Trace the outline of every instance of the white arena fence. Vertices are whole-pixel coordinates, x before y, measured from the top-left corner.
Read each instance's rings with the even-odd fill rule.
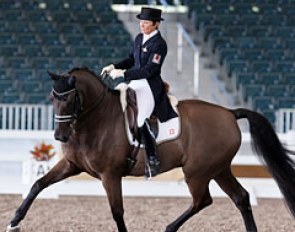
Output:
[[[36,104],[0,104],[0,130],[54,130],[54,118],[53,107],[52,105]]]
[[[282,133],[286,133],[289,131],[295,130],[295,109],[280,109],[280,110],[276,112],[276,122],[277,132]],[[294,139],[295,141],[295,138]]]
[[[54,130],[54,114],[52,105],[36,104],[0,104],[0,130]],[[295,130],[295,109],[281,109],[276,112],[276,131],[279,133],[286,133],[289,131]]]

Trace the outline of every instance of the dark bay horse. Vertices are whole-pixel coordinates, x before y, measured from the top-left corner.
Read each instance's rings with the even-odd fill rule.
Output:
[[[165,172],[176,167],[182,167],[186,182],[192,197],[192,203],[188,209],[174,221],[166,227],[166,232],[175,232],[191,217],[212,203],[208,185],[211,180],[215,180],[229,197],[231,198],[242,215],[247,231],[257,231],[249,200],[249,194],[239,183],[231,171],[231,163],[241,144],[241,133],[236,119],[247,118],[249,122],[254,147],[259,155],[264,161],[277,183],[291,212],[295,216],[295,163],[288,155],[289,151],[285,149],[279,140],[271,125],[261,114],[245,109],[230,110],[213,104],[197,100],[185,100],[179,102],[178,108],[181,119],[182,132],[176,140],[163,143],[157,147],[161,163],[161,172]],[[63,75],[49,73],[53,81],[53,89],[51,96],[55,111],[56,126],[55,131],[55,139],[62,141],[63,157],[49,173],[34,183],[27,197],[17,210],[8,230],[13,231],[24,217],[37,195],[45,188],[52,184],[85,171],[92,176],[101,180],[106,191],[112,214],[119,232],[127,232],[123,216],[122,178],[126,173],[127,160],[133,148],[129,145],[125,131],[124,116],[120,105],[118,93],[108,90],[99,77],[89,70],[84,68],[76,68]],[[144,176],[144,159],[143,150],[137,154],[137,161],[128,175],[135,176]]]

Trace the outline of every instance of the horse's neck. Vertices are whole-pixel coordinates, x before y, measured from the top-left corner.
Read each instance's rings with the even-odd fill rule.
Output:
[[[82,86],[83,90],[82,89],[85,100],[83,107],[83,109],[86,114],[84,117],[89,117],[94,118],[87,121],[91,121],[95,120],[101,122],[106,122],[113,121],[113,126],[117,120],[123,115],[120,104],[119,99],[119,95],[115,94],[111,91],[107,90],[105,86],[93,78],[89,77],[90,81]],[[88,116],[88,111],[91,111]]]

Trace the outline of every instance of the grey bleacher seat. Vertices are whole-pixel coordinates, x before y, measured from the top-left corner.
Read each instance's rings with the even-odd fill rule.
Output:
[[[36,92],[27,92],[26,95],[25,100],[27,103],[36,104],[49,104],[49,95],[47,94]]]
[[[262,49],[269,50],[274,49],[281,48],[283,47],[281,43],[280,44],[280,40],[276,37],[260,37],[257,42],[257,47],[258,47]]]
[[[294,50],[295,48],[295,38],[288,38],[284,40],[284,45],[286,49],[290,49]]]
[[[24,69],[25,68],[21,68],[17,69],[13,69],[11,73],[11,78],[14,80],[23,81],[27,81],[33,79],[34,79],[35,75],[34,76],[34,72],[32,68],[28,68]]]
[[[280,73],[278,72],[273,72],[269,73],[259,73],[259,75],[253,81],[258,84],[270,85],[281,84],[282,84],[282,79],[281,81]]]
[[[214,51],[215,53],[216,49],[228,48],[232,48],[235,47],[232,42],[232,38],[228,36],[217,36],[213,37],[209,37],[209,42],[211,45],[213,53]]]
[[[285,38],[295,37],[295,27],[291,26],[281,26],[279,27],[273,27],[271,34],[273,36],[275,36]]]
[[[83,28],[84,33],[88,34],[93,35],[99,36],[102,31],[103,30],[101,25],[97,23],[88,23],[82,26]],[[104,36],[103,34],[102,36]]]
[[[10,57],[15,56],[19,53],[19,46],[15,44],[11,45],[3,45],[3,43],[0,47],[0,56],[6,57]]]
[[[98,16],[97,14],[96,21],[102,24],[116,23],[118,22],[118,18],[116,13],[112,11],[108,11],[104,12],[101,12]]]
[[[250,14],[254,13],[252,11],[252,4],[247,2],[243,2],[237,1],[232,3],[234,4],[233,5],[235,14],[241,15],[244,14]]]
[[[218,49],[217,52],[216,52],[219,59],[219,63],[222,65],[223,64],[225,60],[237,60],[241,58],[240,50],[236,48],[224,48],[222,49]]]
[[[0,78],[1,80],[10,79],[7,74],[7,69],[5,68],[0,68]]]
[[[286,15],[278,15],[280,14],[275,15],[275,18],[273,14],[264,14],[261,20],[261,23],[262,25],[271,26],[269,25],[274,26],[285,26],[286,22],[287,24],[287,19]]]
[[[47,19],[45,11],[40,9],[34,9],[30,8],[32,9],[26,9],[24,13],[25,13],[25,17],[27,21],[39,22],[42,21],[44,22],[48,20]]]
[[[282,82],[287,85],[291,85],[295,86],[295,73],[284,73],[282,77]]]
[[[88,68],[93,70],[97,70],[101,71],[101,69],[104,65],[109,64],[111,63],[105,62],[105,59],[101,58],[91,58],[85,57],[82,59],[80,59],[79,64],[80,67],[88,67]]]
[[[28,21],[8,21],[7,25],[7,29],[8,28],[10,32],[21,33],[27,33],[32,31],[31,27],[30,26]]]
[[[234,72],[242,73],[245,73],[249,71],[248,62],[244,60],[229,60],[231,61],[226,61],[227,72],[230,77]]]
[[[247,36],[247,28],[246,26],[238,25],[229,25],[225,27],[225,30],[224,35],[233,37],[246,36]]]
[[[47,45],[45,49],[46,51],[46,55],[49,57],[69,57],[70,55],[67,51],[66,47],[63,45],[48,45],[48,47]]]
[[[265,95],[267,96],[280,97],[288,96],[288,86],[284,85],[271,85],[267,86],[267,87],[265,91]]]
[[[4,93],[3,92],[10,89],[14,87],[15,83],[12,79],[0,79],[0,93]]]
[[[57,58],[55,58],[54,63],[55,61],[55,66],[61,71],[67,71],[75,67],[76,66],[73,58],[71,57],[68,58],[64,57],[63,58],[59,57]]]
[[[275,64],[275,68],[276,70],[281,72],[284,73],[291,73],[295,72],[295,66],[294,61],[276,61]]]
[[[10,31],[9,30],[7,26],[7,22],[4,20],[0,18],[0,32],[3,33]]]
[[[243,37],[245,36],[241,36],[239,37],[235,37],[233,41],[234,44],[239,48],[253,48],[255,47],[257,42],[256,38],[249,36]]]
[[[271,61],[276,61],[283,60],[287,59],[287,57],[286,53],[284,49],[278,48],[280,49],[269,49],[265,50],[263,57],[266,59],[270,60]]]
[[[81,26],[77,23],[60,23],[58,26],[58,30],[62,33],[66,33],[64,34],[71,33],[82,33],[82,31]]]
[[[282,97],[277,99],[277,104],[278,108],[285,108],[289,109],[291,108],[295,108],[295,101],[294,97]]]
[[[51,59],[48,57],[32,57],[31,59],[30,57],[31,66],[36,69],[45,69],[54,68],[55,66]]]
[[[208,13],[204,14],[197,14],[195,18],[195,28],[198,30],[206,26],[210,25],[214,25],[215,20],[213,16],[211,14],[207,14]]]
[[[1,45],[5,44],[9,45],[7,44],[16,44],[15,40],[12,34],[10,33],[1,33],[0,36],[0,43]]]
[[[275,98],[271,96],[258,96],[254,98],[253,99],[253,108],[256,110],[262,112],[260,111],[270,110],[274,110],[275,106]]]
[[[111,58],[115,57],[115,50],[113,46],[100,46],[95,48],[95,53],[96,53],[98,57],[105,58]]]
[[[5,62],[8,68],[9,67],[14,69],[15,68],[27,68],[29,65],[27,61],[26,57],[22,56],[18,57],[7,57],[5,58]]]
[[[12,92],[4,92],[2,96],[2,103],[23,103],[23,101],[22,94],[19,92],[14,91]]]
[[[90,35],[88,36],[89,42],[90,45],[93,46],[108,46],[109,44],[107,36],[103,34],[97,34],[99,35],[93,34],[95,35]]]
[[[236,84],[236,88],[240,88],[242,86],[246,85],[255,84],[255,80],[256,78],[255,74],[251,72],[252,73],[235,73],[234,76]]]
[[[18,33],[16,36],[16,40],[18,44],[23,45],[34,45],[39,44],[39,42],[34,33]]]
[[[56,33],[57,31],[54,25],[50,22],[37,21],[39,22],[35,22],[31,23],[33,29],[36,33],[41,34]]]
[[[82,34],[70,33],[66,33],[68,34],[64,34],[65,43],[69,45],[77,46],[78,45],[86,45],[88,43],[85,36]]]
[[[41,57],[45,55],[43,49],[41,45],[22,45],[21,50],[22,50],[22,54],[27,57],[38,57],[42,56]]]
[[[21,22],[23,17],[23,13],[21,9],[13,8],[6,10],[2,12],[2,16],[5,20],[10,22],[13,21],[19,21]],[[1,9],[3,9],[2,7]]]
[[[24,81],[19,81],[18,85],[18,89],[23,92],[32,93],[41,92],[41,85],[40,81],[39,81],[35,79],[36,80]]]
[[[50,12],[50,16],[52,19],[52,21],[59,23],[63,23],[67,22],[70,23],[72,21],[71,16],[71,11],[67,10],[56,10],[55,12],[55,10]]]
[[[61,4],[63,3],[59,0],[51,0],[49,1],[44,1],[45,5],[45,9],[53,11],[60,10],[64,9],[64,4]]]
[[[251,96],[251,98],[259,96],[263,96],[264,95],[265,87],[262,85],[254,84],[250,84],[252,85],[246,85],[242,86],[242,92],[244,100],[247,101]]]
[[[71,20],[74,22],[81,23],[79,24],[91,23],[95,23],[96,21],[96,17],[94,13],[92,12],[77,12],[74,14],[72,14]]]
[[[256,48],[248,48],[246,49],[240,49],[241,54],[242,52],[242,57],[246,60],[260,60],[264,59],[263,54],[263,50]]]
[[[9,0],[1,0],[0,3],[0,9],[14,9],[15,7],[15,6],[14,2],[13,2]]]
[[[241,14],[238,20],[238,23],[237,24],[241,25],[250,26],[252,27],[254,25],[259,25],[262,17],[260,15],[250,14]]]
[[[40,39],[40,43],[43,45],[61,45],[62,43],[60,39],[60,35],[57,33],[52,33],[48,34],[39,34]]]
[[[208,25],[207,27],[203,29],[204,40],[207,41],[208,41],[209,36],[210,37],[223,36],[225,35],[224,31],[226,30],[221,27],[222,26],[216,25]]]
[[[275,129],[275,120],[276,122],[275,110],[265,110],[261,112],[268,120]]]
[[[92,46],[72,46],[71,49],[71,54],[75,57],[96,57],[97,55],[98,54],[93,51],[95,50],[90,47]]]
[[[272,70],[272,66],[270,62],[266,60],[260,60],[256,61],[252,61],[250,67],[251,65],[251,70],[254,72],[261,72],[259,73],[266,72],[271,72]]]

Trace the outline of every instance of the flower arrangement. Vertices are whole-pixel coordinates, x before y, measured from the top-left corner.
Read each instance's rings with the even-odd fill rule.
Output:
[[[32,154],[33,158],[37,160],[38,161],[48,161],[57,153],[54,150],[54,149],[53,145],[49,144],[47,144],[44,142],[43,142],[40,144],[35,146],[34,148],[35,149],[29,152]]]

